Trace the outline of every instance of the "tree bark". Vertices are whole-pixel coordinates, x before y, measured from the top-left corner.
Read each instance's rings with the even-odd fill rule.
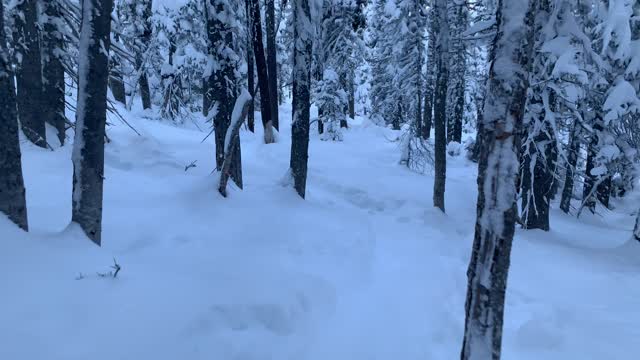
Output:
[[[52,0],[43,4],[47,21],[44,20],[42,42],[42,64],[43,86],[43,98],[45,121],[51,125],[56,129],[57,134],[60,145],[64,145],[66,136],[65,97],[65,91],[64,66],[60,57],[63,51],[64,45],[62,34],[59,24],[63,21],[60,7],[60,3],[56,0]]]
[[[113,7],[113,0],[82,0],[82,15],[79,46],[78,87],[75,139],[72,157],[74,168],[72,221],[79,224],[89,239],[101,246],[104,168],[104,146],[107,103],[107,93],[109,69],[108,53],[110,48],[111,14]]]
[[[277,55],[276,36],[275,0],[265,0],[266,6],[266,32],[267,60],[270,98],[273,127],[277,130],[279,130],[278,96]]]
[[[291,148],[290,169],[296,192],[304,199],[306,195],[310,118],[310,93],[311,75],[310,68],[313,44],[311,30],[308,25],[310,21],[310,9],[309,0],[293,0],[294,51],[293,62],[293,103],[292,126],[292,141]]]
[[[247,122],[248,129],[253,133],[255,132],[255,64],[253,50],[253,37],[251,12],[250,3],[249,1],[245,1],[246,12],[247,16],[247,45],[246,49],[247,55],[247,65],[248,91],[252,98],[251,102],[249,105],[249,110]]]
[[[466,313],[464,339],[461,354],[461,360],[489,359],[500,360],[501,347],[505,297],[511,249],[517,215],[516,192],[516,181],[519,169],[520,132],[522,127],[533,44],[532,35],[534,12],[537,0],[499,0],[496,15],[497,30],[491,55],[491,69],[484,109],[485,113],[482,132],[482,146],[479,163],[477,216],[473,249],[468,270],[468,285],[465,309]],[[507,71],[503,64],[510,64]]]
[[[142,19],[144,28],[140,43],[139,44],[143,52],[138,53],[136,59],[137,67],[140,74],[139,81],[140,90],[143,107],[143,109],[151,109],[151,93],[145,64],[143,58],[148,50],[148,44],[150,43],[152,35],[151,21],[152,11],[152,0],[145,0],[145,7]]]
[[[242,125],[249,112],[250,104],[253,100],[248,92],[243,90],[240,96],[237,98],[235,103],[230,126],[227,130],[227,134],[225,136],[225,157],[221,168],[219,185],[218,190],[223,197],[227,197],[226,187],[228,182],[229,176],[234,172],[232,168],[234,164],[239,165],[238,161],[234,161],[233,156],[238,152],[233,149],[240,146],[239,132]]]
[[[18,116],[25,136],[34,144],[43,148],[47,147],[45,122],[46,116],[43,96],[42,69],[40,42],[38,27],[38,11],[37,6],[38,0],[24,0],[17,5],[18,14],[15,21],[16,27],[16,43],[20,44],[16,50],[20,55],[21,60],[18,65],[16,75]]]
[[[275,143],[273,131],[273,120],[271,108],[272,106],[270,94],[269,78],[262,37],[262,31],[260,5],[258,0],[245,0],[250,3],[251,11],[251,15],[253,23],[253,47],[256,65],[260,95],[262,122],[264,127],[264,140],[266,144]]]
[[[432,14],[435,18],[432,20],[438,22],[438,29],[435,46],[437,55],[437,74],[434,98],[435,151],[435,173],[433,197],[433,205],[445,213],[446,160],[446,140],[447,94],[449,73],[448,72],[448,53],[449,31],[448,25],[446,1],[442,0],[437,0]]]
[[[560,208],[564,213],[569,214],[571,206],[571,201],[573,197],[574,188],[575,170],[577,165],[578,155],[580,149],[579,132],[580,124],[574,124],[571,133],[569,141],[565,179],[560,204]]]
[[[28,224],[25,189],[22,171],[16,98],[13,75],[9,59],[10,55],[6,46],[0,46],[0,212],[4,213],[11,221],[24,230],[28,231]],[[6,44],[7,40],[4,28],[4,6],[0,1],[0,44]]]
[[[219,61],[220,65],[215,68],[209,78],[209,104],[216,104],[217,112],[213,118],[216,149],[216,169],[221,172],[225,157],[225,136],[230,125],[234,102],[236,64],[231,61]],[[207,30],[209,42],[209,52],[215,62],[219,59],[227,59],[228,53],[234,51],[234,41],[233,30],[229,22],[228,14],[229,10],[226,3],[215,0],[206,0],[208,5],[204,8],[207,12]],[[241,151],[238,143],[233,146],[233,162],[230,166],[230,175],[233,181],[241,188],[243,187],[241,168]]]

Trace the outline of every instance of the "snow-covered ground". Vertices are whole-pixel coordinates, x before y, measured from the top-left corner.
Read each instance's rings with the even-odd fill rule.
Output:
[[[432,176],[415,174],[398,164],[397,134],[357,118],[341,143],[320,141],[315,134],[310,145],[308,200],[302,200],[281,183],[289,163],[290,131],[283,131],[277,144],[263,145],[260,134],[241,133],[245,189],[232,188],[226,200],[216,192],[212,137],[201,143],[205,133],[135,116],[129,119],[143,135],[139,137],[113,118],[106,153],[103,248],[99,248],[80,236],[78,228],[67,228],[71,211],[71,145],[51,152],[23,144],[23,160],[27,189],[31,234],[21,233],[4,218],[0,218],[0,359],[95,360],[160,359],[294,360],[457,359],[462,339],[467,266],[475,221],[476,166],[463,157],[449,158],[446,216],[432,207]],[[631,210],[639,197],[633,196],[616,211],[578,219],[553,212],[551,233],[518,231],[514,246],[507,301],[503,358],[520,360],[535,359],[636,359],[640,326],[640,244],[628,241],[633,221]],[[102,278],[95,273],[109,271],[114,259],[123,267],[116,279]],[[286,130],[291,110],[285,105],[280,112]],[[185,166],[196,160],[197,167],[185,171]]]

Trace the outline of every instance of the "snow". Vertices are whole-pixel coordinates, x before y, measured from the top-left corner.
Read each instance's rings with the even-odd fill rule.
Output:
[[[202,144],[203,132],[143,118],[137,108],[126,119],[142,133],[140,137],[114,119],[108,132],[112,142],[106,146],[103,248],[98,248],[82,236],[79,229],[70,227],[72,178],[71,145],[50,152],[22,142],[23,160],[32,233],[24,234],[0,216],[0,359],[102,360],[155,359],[303,360],[448,359],[458,358],[463,334],[466,275],[476,217],[476,165],[460,156],[448,159],[447,215],[432,207],[433,176],[415,174],[398,163],[398,143],[386,140],[400,137],[398,132],[376,126],[360,116],[351,122],[342,142],[322,142],[316,134],[311,135],[307,201],[280,183],[289,166],[290,136],[283,130],[277,144],[263,145],[260,125],[255,135],[245,131],[241,135],[245,190],[230,188],[231,196],[224,200],[216,191],[213,136]],[[635,194],[624,203],[616,203],[617,210],[577,218],[552,210],[552,232],[518,231],[514,244],[506,307],[503,358],[525,360],[554,359],[635,359],[640,317],[637,307],[640,296],[640,245],[629,241],[635,218],[631,213],[640,198]],[[99,277],[96,273],[110,272],[114,259],[123,267],[116,279]],[[290,105],[281,106],[282,129],[289,129]],[[185,172],[184,167],[196,159],[198,166]]]

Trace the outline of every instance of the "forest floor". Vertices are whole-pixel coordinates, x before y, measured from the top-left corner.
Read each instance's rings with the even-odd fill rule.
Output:
[[[448,158],[446,216],[432,207],[432,174],[419,175],[398,164],[399,152],[396,133],[356,118],[342,142],[323,142],[315,135],[311,136],[307,200],[300,200],[291,188],[281,185],[289,163],[290,131],[282,131],[277,144],[263,145],[260,133],[242,132],[244,191],[231,186],[229,198],[222,198],[215,189],[213,137],[201,142],[206,133],[145,118],[139,112],[127,117],[143,136],[138,136],[114,119],[108,133],[112,141],[106,148],[103,248],[98,248],[82,237],[78,229],[68,226],[71,210],[71,145],[48,152],[22,143],[31,233],[21,233],[4,218],[0,218],[0,359],[95,360],[161,359],[291,360],[450,360],[458,357],[463,332],[466,271],[474,231],[477,167],[462,156]],[[503,358],[523,360],[556,359],[636,359],[640,327],[640,244],[629,240],[639,196],[633,195],[614,210],[576,218],[553,210],[551,232],[517,230],[507,295]],[[97,275],[111,270],[114,259],[123,267],[115,280]],[[282,129],[289,129],[290,107],[281,107]],[[185,166],[196,160],[197,167],[185,171]]]

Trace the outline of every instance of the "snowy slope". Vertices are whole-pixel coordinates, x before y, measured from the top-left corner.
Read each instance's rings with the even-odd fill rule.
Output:
[[[399,165],[397,144],[388,140],[398,135],[358,118],[339,144],[311,139],[308,198],[305,202],[280,184],[288,166],[290,141],[286,130],[276,145],[263,145],[261,134],[241,133],[245,190],[231,189],[228,200],[218,195],[212,170],[214,147],[211,138],[201,144],[204,134],[190,129],[178,128],[133,114],[129,120],[144,135],[139,137],[114,119],[106,154],[103,249],[80,237],[78,228],[67,228],[71,210],[71,177],[70,146],[50,152],[23,143],[23,156],[32,234],[24,234],[0,217],[0,359],[96,360],[161,359],[297,360],[450,359],[459,357],[463,323],[467,265],[475,220],[476,166],[462,158],[449,158],[446,216],[432,208],[432,176],[418,175]],[[504,359],[634,359],[640,331],[640,245],[627,242],[633,220],[630,213],[635,197],[617,211],[579,220],[554,212],[552,232],[519,232],[515,241],[507,302],[504,347]],[[117,279],[100,278],[96,273],[109,271],[114,257],[122,267]],[[284,105],[280,119],[290,119],[290,108]],[[196,159],[198,166],[185,172],[184,167]]]

